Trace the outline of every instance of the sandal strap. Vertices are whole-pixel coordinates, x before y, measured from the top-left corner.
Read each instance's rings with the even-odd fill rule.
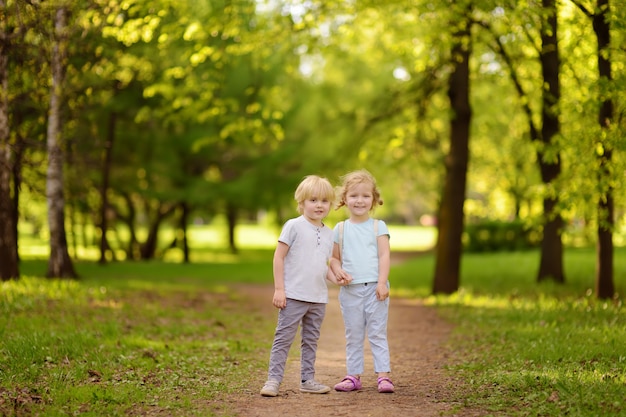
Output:
[[[355,388],[359,386],[358,385],[359,380],[356,378],[350,375],[348,375],[344,377],[341,382],[348,381],[349,381],[353,384]]]

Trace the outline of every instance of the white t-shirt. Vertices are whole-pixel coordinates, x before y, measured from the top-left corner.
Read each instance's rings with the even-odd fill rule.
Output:
[[[348,220],[344,221],[343,230],[343,247],[341,250],[342,268],[352,276],[353,280],[351,284],[378,282],[379,261],[378,254],[377,236],[386,235],[389,236],[389,231],[384,221],[378,219],[378,229],[376,237],[374,230],[374,219],[370,218],[366,221],[361,223],[352,223]],[[339,227],[337,224],[334,229],[334,242],[339,244]]]
[[[326,279],[328,268],[328,262],[332,254],[333,242],[331,229],[326,226],[319,227],[312,224],[303,215],[286,222],[278,239],[290,247],[285,259],[284,268],[284,275],[285,293],[287,298],[308,302],[319,303],[328,303],[328,288]]]

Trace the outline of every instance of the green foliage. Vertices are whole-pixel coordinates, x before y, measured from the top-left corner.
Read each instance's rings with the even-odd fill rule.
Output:
[[[72,3],[63,141],[67,154],[66,178],[67,204],[79,220],[91,226],[100,224],[100,189],[105,178],[104,150],[112,149],[109,182],[110,233],[124,235],[124,228],[155,225],[160,212],[166,211],[172,224],[178,221],[181,213],[170,209],[184,203],[203,219],[225,211],[227,205],[240,210],[238,220],[262,212],[272,212],[280,224],[292,202],[293,189],[305,174],[320,173],[335,181],[348,170],[365,167],[378,177],[386,201],[379,213],[409,225],[436,213],[447,145],[449,110],[446,89],[451,32],[449,16],[459,4],[398,1],[329,2],[312,0],[294,7],[279,1],[117,1],[83,0]],[[594,227],[597,222],[596,202],[601,192],[614,187],[617,209],[624,204],[619,177],[623,169],[623,125],[616,122],[603,132],[596,126],[599,98],[612,97],[617,115],[624,113],[624,76],[616,71],[613,81],[597,80],[595,43],[590,20],[571,4],[560,5],[560,46],[563,60],[561,117],[563,134],[553,150],[562,154],[563,179],[548,188],[542,187],[535,159],[537,148],[527,140],[529,125],[539,123],[541,89],[537,51],[541,11],[535,4],[473,2],[473,19],[471,160],[465,208],[467,215],[490,219],[520,218],[539,224],[544,193],[558,193],[564,218]],[[44,200],[45,150],[37,144],[45,133],[51,7],[48,2],[8,1],[8,40],[10,132],[16,151],[23,191]],[[609,17],[614,27],[610,55],[616,69],[623,65],[623,11],[613,5]],[[598,144],[614,146],[612,167],[599,178]],[[20,200],[20,213],[28,217],[32,201]],[[511,78],[513,68],[523,93],[518,92]],[[508,64],[498,49],[498,42],[512,60]],[[37,213],[39,222],[45,223],[45,213]]]
[[[465,228],[465,233],[463,239],[465,252],[483,252],[503,250],[513,251],[526,249],[539,246],[540,240],[540,236],[531,230],[521,221],[513,221],[509,222],[499,221],[481,221],[468,224]]]

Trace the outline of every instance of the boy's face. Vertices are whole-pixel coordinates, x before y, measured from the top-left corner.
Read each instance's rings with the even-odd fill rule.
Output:
[[[317,224],[321,224],[322,220],[327,216],[330,210],[331,202],[327,199],[323,199],[316,196],[312,196],[311,198],[304,200],[301,204],[302,212],[305,217],[311,222]]]

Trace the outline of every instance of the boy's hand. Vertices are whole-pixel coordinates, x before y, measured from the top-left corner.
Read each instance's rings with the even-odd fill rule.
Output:
[[[284,290],[275,290],[273,298],[273,306],[277,308],[282,309],[286,307],[286,298]]]

